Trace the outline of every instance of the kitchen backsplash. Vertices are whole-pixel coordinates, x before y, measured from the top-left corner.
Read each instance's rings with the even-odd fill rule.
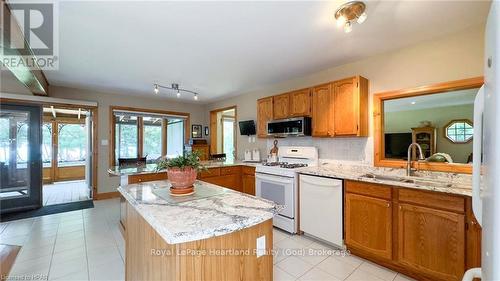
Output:
[[[372,137],[362,138],[357,137],[355,138],[323,138],[301,137],[290,137],[288,138],[278,138],[278,147],[283,146],[314,146],[318,148],[319,156],[320,159],[327,159],[349,161],[365,164],[373,164],[373,141]],[[267,148],[263,158],[267,157],[267,155],[272,147],[274,139],[267,139]]]

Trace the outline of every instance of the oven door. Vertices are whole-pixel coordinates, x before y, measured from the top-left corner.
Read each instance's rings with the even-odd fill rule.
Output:
[[[256,195],[262,198],[270,200],[284,206],[284,208],[279,214],[287,217],[293,219],[295,211],[294,200],[295,191],[294,188],[295,180],[294,178],[258,173],[256,173]]]

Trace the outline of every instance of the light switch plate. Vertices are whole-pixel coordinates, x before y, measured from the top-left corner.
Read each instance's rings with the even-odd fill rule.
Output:
[[[257,258],[261,257],[261,256],[265,255],[266,249],[266,239],[265,234],[264,236],[258,237],[256,240],[256,254]]]
[[[106,139],[102,139],[101,142],[101,146],[108,146],[108,140]]]

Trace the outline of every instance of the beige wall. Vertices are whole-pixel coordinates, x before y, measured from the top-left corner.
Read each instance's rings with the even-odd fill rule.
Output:
[[[473,77],[483,75],[484,26],[480,25],[458,33],[398,50],[393,52],[378,55],[351,63],[317,72],[310,75],[271,85],[256,91],[249,92],[239,96],[225,99],[208,105],[208,110],[236,105],[239,120],[256,119],[256,99],[296,89],[310,86],[355,75],[361,75],[369,79],[370,83],[369,87],[370,95],[374,93]],[[292,138],[280,140],[280,144],[297,145],[315,145],[319,147],[321,158],[361,161],[371,163],[373,162],[373,133],[372,118],[370,114],[370,137],[360,139],[346,138],[340,139]],[[260,139],[255,143],[249,143],[246,136],[238,136],[238,157],[242,159],[245,149],[256,147],[260,149],[262,153],[266,153],[272,142]],[[372,107],[372,102],[370,97],[370,112]]]
[[[94,101],[98,103],[98,165],[98,193],[110,192],[115,191],[119,183],[119,179],[108,175],[107,171],[109,164],[108,160],[109,154],[109,146],[100,145],[102,140],[110,140],[109,106],[113,105],[118,106],[127,106],[141,108],[176,111],[179,112],[187,112],[191,114],[191,123],[206,125],[205,117],[205,106],[196,104],[186,103],[180,103],[175,101],[156,98],[146,98],[135,96],[126,96],[110,93],[106,93],[87,90],[68,88],[64,87],[50,86],[49,91],[51,97],[60,98],[81,100]]]
[[[8,70],[3,68],[0,72],[0,92],[17,94],[32,95],[28,88],[18,81],[16,77]]]

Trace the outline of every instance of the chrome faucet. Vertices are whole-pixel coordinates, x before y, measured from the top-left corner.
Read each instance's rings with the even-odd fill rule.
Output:
[[[408,148],[408,155],[407,163],[406,176],[412,176],[412,172],[413,170],[411,166],[411,158],[412,147],[415,146],[418,148],[419,154],[419,159],[417,160],[425,160],[421,147],[419,144],[414,142],[415,143],[411,143]]]

